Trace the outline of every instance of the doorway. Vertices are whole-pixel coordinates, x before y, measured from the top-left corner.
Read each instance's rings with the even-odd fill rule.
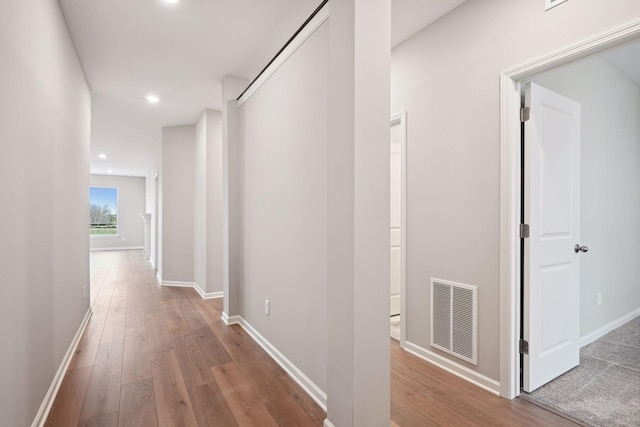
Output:
[[[508,398],[514,398],[520,394],[521,351],[526,351],[525,344],[520,342],[520,332],[523,327],[520,316],[526,305],[520,306],[523,295],[520,286],[520,279],[526,272],[521,268],[520,261],[522,252],[520,232],[523,192],[521,185],[522,174],[520,160],[521,154],[520,125],[521,83],[533,80],[536,75],[572,60],[580,59],[596,53],[601,53],[614,46],[626,45],[640,35],[640,24],[616,30],[557,53],[503,73],[501,77],[501,217],[501,357],[501,395]],[[586,323],[582,320],[579,341],[579,346],[584,346],[587,342],[614,325],[615,321],[608,323],[590,333],[585,331]],[[580,292],[580,301],[574,301],[575,305],[584,303],[585,298],[591,298],[596,306],[600,303],[600,294]],[[635,310],[620,319],[638,315]],[[615,221],[609,223],[608,227],[614,225]],[[606,226],[604,234],[608,233]],[[596,263],[588,262],[592,266]]]
[[[637,290],[640,271],[636,261],[640,256],[637,242],[640,232],[640,80],[635,67],[627,67],[627,59],[640,57],[640,42],[600,52],[534,75],[524,87],[531,106],[528,121],[524,122],[524,179],[539,175],[524,186],[525,218],[523,223],[531,223],[530,236],[524,240],[523,327],[538,326],[539,337],[530,330],[522,339],[533,341],[523,359],[523,391],[530,393],[525,397],[568,414],[579,420],[605,425],[624,425],[618,421],[637,419],[638,413],[630,414],[622,409],[631,396],[626,390],[640,387],[637,371],[640,366],[640,343],[632,338],[640,329],[630,321],[639,314],[640,294]],[[577,136],[572,139],[568,130],[564,138],[539,145],[536,139],[549,139],[559,128],[558,112],[566,119],[568,129],[574,125]],[[543,160],[536,166],[536,149]],[[607,402],[598,402],[604,392]]]
[[[406,325],[405,308],[406,276],[406,149],[406,113],[402,112],[391,117],[390,138],[390,335],[392,339],[400,342],[401,346],[404,345]]]

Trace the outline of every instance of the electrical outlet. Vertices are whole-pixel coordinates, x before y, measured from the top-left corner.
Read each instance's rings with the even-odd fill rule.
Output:
[[[264,311],[265,311],[265,315],[269,316],[270,314],[270,302],[269,300],[265,300]]]
[[[597,295],[597,305],[600,306],[602,305],[602,296],[600,292],[598,292]]]

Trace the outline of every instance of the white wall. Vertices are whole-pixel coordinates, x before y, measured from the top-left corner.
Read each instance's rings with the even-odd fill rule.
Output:
[[[159,249],[158,245],[159,221],[159,196],[160,174],[162,160],[161,159],[161,146],[162,148],[161,138],[158,138],[152,150],[152,154],[146,176],[145,212],[151,213],[150,236],[150,261],[156,270],[159,266],[157,261]],[[158,202],[158,208],[155,207]]]
[[[81,289],[89,283],[88,194],[89,178],[90,93],[58,3],[47,0],[4,2],[0,19],[0,140],[2,151],[0,158],[0,322],[0,403],[1,425],[28,426],[33,422],[65,354],[89,307],[88,291],[84,299]]]
[[[150,237],[151,251],[150,261],[160,276],[162,267],[161,258],[161,252],[162,248],[161,244],[162,228],[162,211],[161,206],[162,194],[161,190],[162,186],[162,139],[160,138],[156,145],[150,167],[147,173],[147,202],[146,200],[147,211],[152,213],[151,220],[151,235]]]
[[[619,0],[604,2],[593,0],[570,0],[545,13],[543,0],[500,1],[475,0],[467,2],[392,50],[391,111],[407,110],[407,340],[495,380],[499,380],[499,268],[499,177],[500,167],[499,144],[499,76],[501,72],[640,18],[640,3],[635,0]],[[429,348],[429,298],[428,285],[430,276],[478,286],[479,355],[477,367],[460,361],[456,358]]]
[[[100,187],[113,187],[118,189],[118,235],[114,237],[90,237],[90,246],[91,250],[97,250],[111,248],[144,247],[144,227],[142,219],[139,214],[145,211],[146,183],[146,179],[141,177],[134,177],[92,174],[90,178],[90,185]]]
[[[640,308],[640,216],[640,86],[603,58],[595,56],[568,64],[545,72],[531,79],[536,83],[581,103],[581,244],[589,246],[589,252],[581,256],[580,323],[582,337]],[[598,291],[602,294],[602,305],[598,307],[597,298]]]
[[[242,273],[237,277],[239,288],[239,313],[257,330],[323,390],[326,385],[327,348],[326,265],[327,208],[326,201],[327,164],[328,26],[325,22],[250,99],[239,108],[241,169],[240,200],[241,241],[240,246]],[[264,315],[264,299],[271,301],[271,316]]]
[[[206,219],[207,223],[206,234],[207,243],[206,260],[207,275],[206,280],[206,293],[223,292],[223,208],[223,172],[222,115],[221,111],[206,110],[207,136],[207,151],[206,155],[207,163],[206,196]]]
[[[206,109],[195,126],[196,131],[195,172],[195,191],[194,266],[195,282],[204,293],[210,293],[222,292],[223,288],[223,169],[222,130],[222,112]]]
[[[203,292],[206,287],[206,257],[207,241],[206,237],[207,223],[206,219],[207,207],[206,195],[207,189],[207,131],[206,110],[195,125],[195,161],[194,204],[194,281]]]
[[[161,182],[161,215],[160,219],[161,235],[161,277],[163,281],[182,282],[194,283],[194,220],[195,216],[194,207],[195,196],[194,192],[195,172],[195,125],[185,126],[164,127],[162,135],[162,159]]]
[[[245,89],[250,81],[234,76],[224,76],[221,93],[223,104],[222,116],[223,136],[223,210],[222,214],[223,228],[222,238],[223,242],[223,291],[225,295],[223,303],[223,315],[234,316],[239,313],[240,289],[235,284],[239,282],[242,276],[241,267],[241,223],[239,218],[240,206],[240,190],[242,167],[239,144],[236,143],[239,133],[237,103],[237,98]]]
[[[327,292],[328,342],[327,392],[328,396],[327,419],[335,426],[384,426],[389,424],[390,414],[389,290],[390,267],[389,262],[390,189],[389,144],[390,42],[391,2],[384,0],[364,1],[356,0],[332,0],[328,4],[330,12],[329,33],[329,83],[327,161]]]

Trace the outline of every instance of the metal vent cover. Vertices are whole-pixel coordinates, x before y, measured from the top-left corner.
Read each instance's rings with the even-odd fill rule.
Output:
[[[439,279],[430,278],[431,305],[431,315],[430,346],[453,355],[477,366],[477,287]]]

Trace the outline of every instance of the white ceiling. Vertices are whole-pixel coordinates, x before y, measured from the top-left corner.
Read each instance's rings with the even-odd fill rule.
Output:
[[[319,4],[321,0],[181,0],[173,5],[160,0],[59,0],[92,92],[91,172],[143,176],[147,174],[154,148],[160,139],[162,126],[193,124],[205,108],[221,109],[220,87],[223,76],[230,74],[252,80]],[[396,45],[461,4],[465,0],[392,0],[392,47]],[[150,105],[144,97],[152,92],[160,98],[158,105]],[[98,158],[101,153],[107,154],[107,159]]]

